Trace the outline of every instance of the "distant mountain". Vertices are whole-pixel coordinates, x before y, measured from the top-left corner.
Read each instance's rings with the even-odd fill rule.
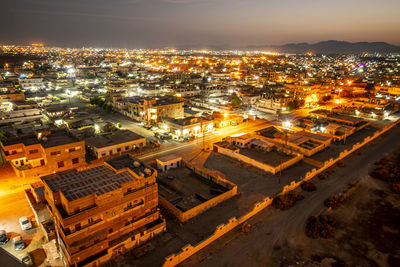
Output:
[[[311,52],[317,54],[356,54],[365,52],[370,53],[400,53],[400,46],[393,45],[383,42],[357,42],[353,43],[344,41],[328,40],[330,41],[324,41],[312,44],[306,43],[295,43],[287,44],[279,46],[252,46],[246,47],[253,50],[259,49],[260,50],[269,50],[284,53],[292,53],[297,54]]]

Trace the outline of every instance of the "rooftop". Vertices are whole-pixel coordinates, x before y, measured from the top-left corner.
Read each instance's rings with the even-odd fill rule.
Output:
[[[158,160],[165,163],[166,162],[173,160],[179,160],[183,159],[181,157],[174,154],[172,154],[159,158],[158,159]]]
[[[127,172],[116,173],[109,167],[104,165],[81,171],[75,171],[77,170],[63,172],[46,176],[42,178],[43,182],[47,184],[50,189],[54,192],[61,191],[68,201],[72,201],[92,194],[101,195],[121,188],[121,185],[125,183],[136,179],[131,173]]]
[[[53,147],[78,142],[69,135],[66,131],[62,130],[56,130],[47,135],[44,136],[39,140],[35,134],[30,134],[28,135],[11,138],[10,138],[2,144],[5,146],[19,144],[23,143],[26,146],[38,144],[40,144],[45,148]]]
[[[94,147],[100,148],[115,145],[124,143],[141,139],[145,138],[144,137],[129,130],[119,130],[109,135],[98,135],[94,137],[92,137],[86,140],[86,143],[93,146]]]

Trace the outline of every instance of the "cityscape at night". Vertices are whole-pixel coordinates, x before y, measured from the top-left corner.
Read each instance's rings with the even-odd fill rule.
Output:
[[[147,266],[400,266],[400,25],[398,1],[328,1],[194,0],[38,1],[18,0],[2,4],[0,37],[0,266],[101,266],[106,267]]]

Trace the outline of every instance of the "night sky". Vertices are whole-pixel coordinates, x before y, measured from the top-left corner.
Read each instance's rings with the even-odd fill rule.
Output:
[[[219,46],[274,45],[292,42],[315,42],[332,39],[350,41],[382,41],[400,45],[400,0],[222,0],[2,0],[0,8],[0,43],[17,44],[28,44],[32,42],[42,42],[48,45],[76,47],[88,46],[103,47],[151,48],[168,46],[183,47]]]

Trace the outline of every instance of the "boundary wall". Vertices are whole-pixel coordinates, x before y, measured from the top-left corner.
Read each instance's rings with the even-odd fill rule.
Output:
[[[179,264],[227,233],[242,223],[246,221],[270,205],[271,205],[273,198],[267,196],[263,201],[256,203],[251,211],[238,219],[235,217],[231,218],[226,224],[222,224],[217,227],[214,233],[207,238],[194,245],[189,244],[183,247],[181,251],[176,254],[173,254],[165,258],[165,261],[163,267],[175,266]],[[298,182],[293,181],[288,185],[284,187],[282,191],[276,194],[277,195],[285,194],[299,187],[303,181],[307,181],[311,179],[316,175],[322,172],[366,144],[375,139],[395,126],[399,124],[400,120],[398,120],[376,132],[371,136],[366,137],[362,142],[354,144],[350,150],[346,150],[340,153],[340,154],[336,159],[330,158],[329,160],[325,161],[322,167],[318,169],[314,169],[306,173],[303,179]]]

